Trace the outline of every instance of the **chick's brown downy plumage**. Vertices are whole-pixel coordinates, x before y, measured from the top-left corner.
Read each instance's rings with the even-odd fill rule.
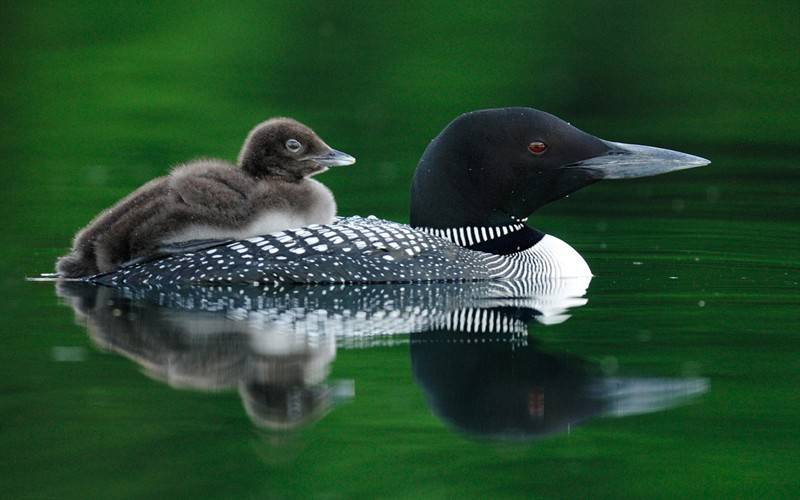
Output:
[[[82,277],[110,271],[124,263],[156,253],[162,245],[189,240],[206,239],[244,238],[311,224],[325,224],[332,221],[336,211],[335,201],[327,187],[309,177],[326,170],[330,166],[352,164],[355,159],[331,148],[308,127],[290,118],[273,118],[258,125],[248,134],[238,158],[238,165],[215,159],[200,159],[175,167],[169,175],[152,180],[100,214],[75,236],[71,252],[57,260],[56,270],[61,277]]]

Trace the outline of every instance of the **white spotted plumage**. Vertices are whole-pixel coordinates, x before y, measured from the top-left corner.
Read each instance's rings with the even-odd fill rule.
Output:
[[[485,228],[473,227],[438,229],[423,228],[415,229],[405,225],[375,218],[347,217],[326,225],[313,225],[225,244],[206,250],[175,255],[123,268],[109,274],[96,277],[94,281],[112,285],[206,283],[374,283],[446,281],[450,282],[504,279],[533,279],[537,277],[574,277],[591,275],[589,268],[577,252],[561,240],[548,235],[528,249],[507,255],[496,255],[467,249],[462,246],[479,243],[523,229],[522,223]]]

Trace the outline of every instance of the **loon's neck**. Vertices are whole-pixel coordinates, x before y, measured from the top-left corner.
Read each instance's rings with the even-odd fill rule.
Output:
[[[490,167],[487,157],[472,154],[471,149],[462,147],[456,136],[441,133],[429,144],[416,169],[410,192],[410,225],[416,229],[448,239],[454,243],[467,248],[500,255],[504,255],[526,250],[540,241],[545,234],[528,227],[525,223],[526,218],[538,201],[526,196],[510,177],[497,176],[492,182],[484,182]]]
[[[540,241],[546,234],[529,227],[523,221],[509,224],[494,226],[474,226],[442,228],[416,227],[418,230],[447,239],[460,246],[473,250],[499,255],[506,255],[526,250]]]
[[[527,216],[543,203],[540,197],[526,195],[513,177],[491,173],[491,158],[476,154],[469,148],[464,148],[458,134],[440,134],[430,143],[417,166],[410,190],[410,225],[415,228],[447,239],[463,247],[498,255],[505,255],[523,251],[533,246],[543,238],[544,234],[526,225]],[[486,182],[487,176],[492,176],[492,182]],[[480,135],[486,131],[476,131]]]

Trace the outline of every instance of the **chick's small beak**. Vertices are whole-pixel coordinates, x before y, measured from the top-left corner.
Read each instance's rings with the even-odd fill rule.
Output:
[[[355,158],[343,152],[330,148],[327,151],[319,155],[310,158],[319,164],[326,167],[351,165],[357,162]]]

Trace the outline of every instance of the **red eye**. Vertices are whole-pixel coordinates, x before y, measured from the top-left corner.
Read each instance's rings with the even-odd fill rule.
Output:
[[[528,148],[531,153],[535,155],[539,155],[545,152],[548,146],[544,143],[539,141],[529,143]]]

